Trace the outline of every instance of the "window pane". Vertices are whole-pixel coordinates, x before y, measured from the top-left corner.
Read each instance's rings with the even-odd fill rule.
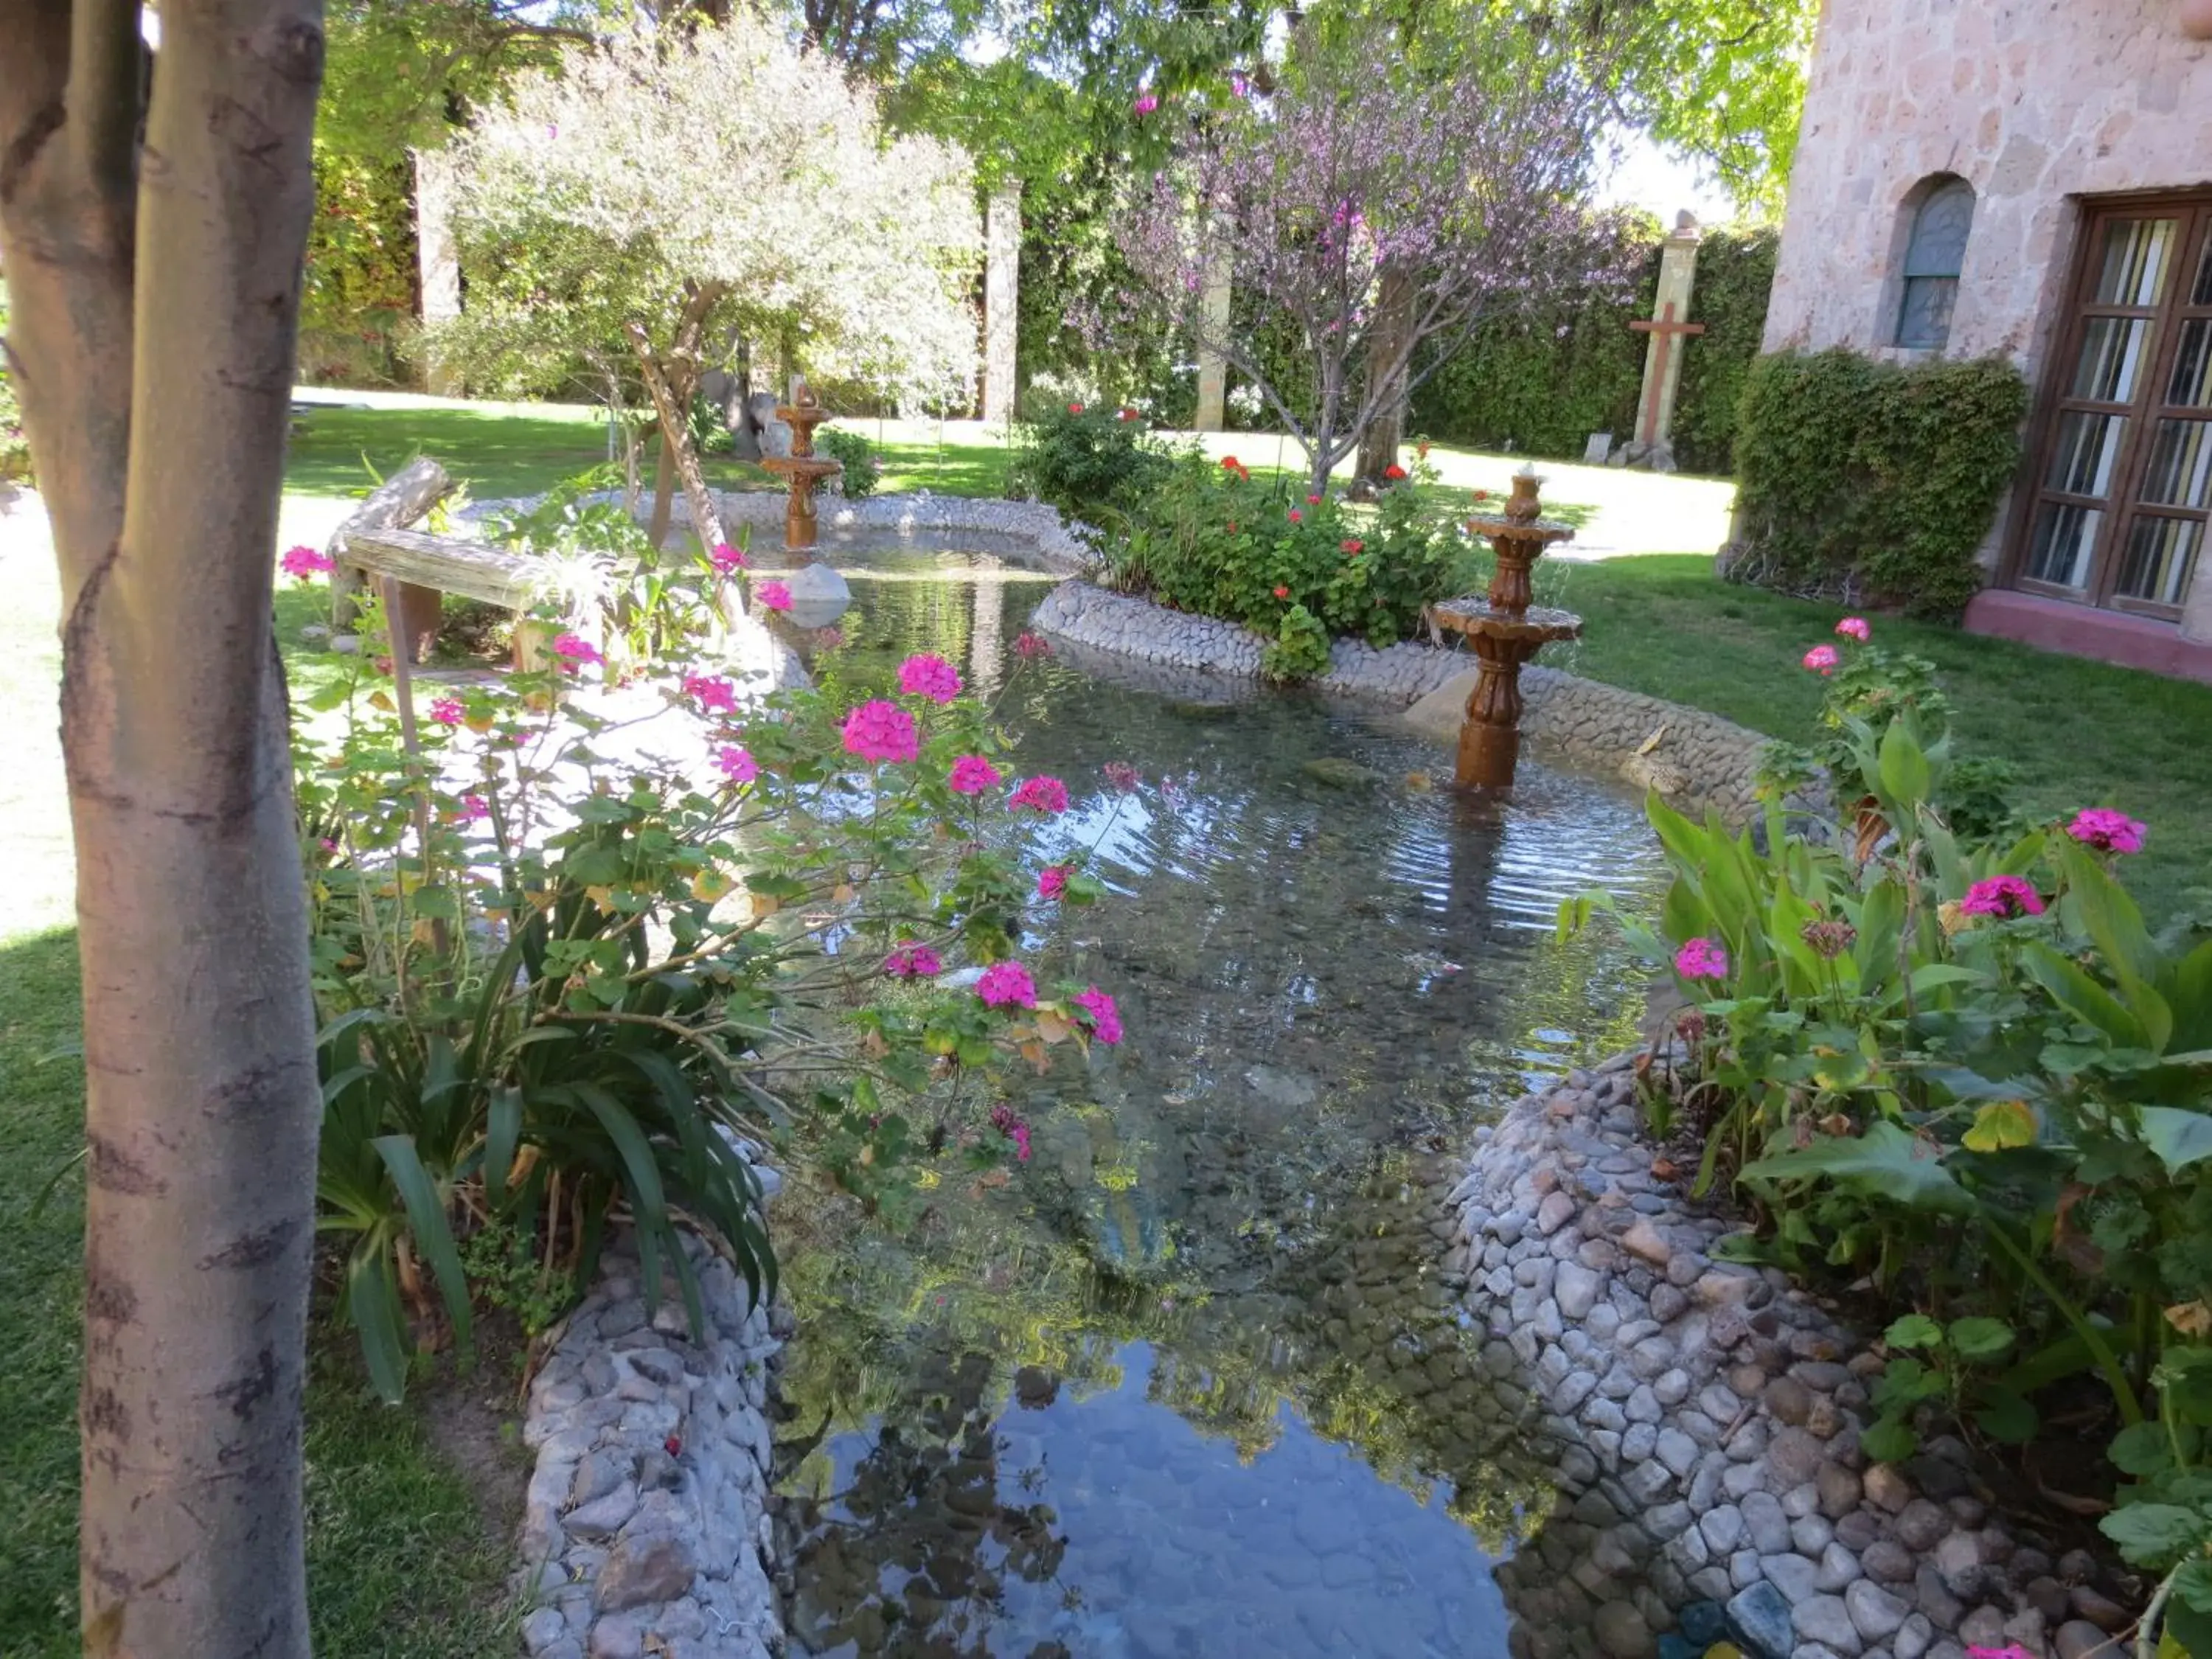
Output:
[[[2105,248],[2094,301],[2100,304],[2149,307],[2158,304],[2178,223],[2170,218],[2112,221],[2106,228]]]
[[[2037,528],[2027,573],[2033,580],[2066,587],[2079,588],[2084,586],[2092,552],[2103,515],[2102,510],[2066,503],[2045,502]]]
[[[2212,408],[2212,319],[2195,319],[2184,323],[2166,401],[2170,404]]]
[[[1917,276],[1906,278],[1896,343],[1905,348],[1941,349],[1947,342],[1958,283],[1954,277]]]
[[[2153,325],[2149,319],[2094,317],[2085,320],[2081,353],[2069,396],[2111,404],[2132,402],[2143,370],[2149,362]]]
[[[1957,276],[1960,274],[1975,204],[1973,189],[1960,181],[1942,187],[1927,198],[1917,210],[1903,270],[1905,276]]]
[[[2142,498],[2145,502],[2200,508],[2212,507],[2212,421],[2167,419],[2158,422],[2154,434],[2151,455],[2142,490]]]
[[[2212,306],[2212,234],[2208,234],[2204,241],[2191,303],[2199,306]]]
[[[2197,520],[2141,515],[2134,521],[2117,586],[2119,592],[2133,598],[2168,605],[2180,605],[2186,592],[2204,526]]]
[[[2128,423],[2125,416],[2069,410],[2060,416],[2051,465],[2045,480],[2046,488],[2055,492],[2102,497],[2109,494],[2112,477]]]

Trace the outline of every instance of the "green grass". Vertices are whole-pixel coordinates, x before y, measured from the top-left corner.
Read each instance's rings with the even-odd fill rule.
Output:
[[[1877,641],[1931,659],[1956,708],[1956,730],[1962,751],[2005,757],[2017,768],[2029,808],[2055,817],[2091,805],[2114,804],[2151,826],[2147,850],[2130,868],[2130,884],[2155,923],[2200,890],[2199,908],[2212,907],[2212,686],[2179,682],[1926,623],[1875,617]],[[1838,609],[1717,582],[1706,556],[1660,556],[1539,566],[1540,598],[1577,611],[1586,618],[1582,642],[1548,652],[1542,660],[1611,684],[1712,711],[1764,733],[1800,741],[1810,739],[1820,699],[1820,681],[1800,665],[1804,650],[1830,635]]]
[[[76,1611],[77,1452],[76,1401],[80,1353],[82,1181],[70,1161],[82,1143],[83,1070],[73,1050],[79,1018],[74,934],[57,930],[0,945],[0,1351],[8,1357],[0,1396],[0,1514],[8,1516],[5,1571],[0,1571],[0,1654],[9,1659],[64,1659],[79,1652]],[[447,1659],[511,1650],[513,1639],[506,1588],[509,1540],[489,1530],[465,1484],[434,1450],[420,1413],[378,1407],[352,1369],[350,1336],[325,1328],[314,1343],[318,1367],[307,1395],[309,1577],[316,1650],[328,1659]],[[33,1204],[58,1171],[45,1207],[34,1218]]]

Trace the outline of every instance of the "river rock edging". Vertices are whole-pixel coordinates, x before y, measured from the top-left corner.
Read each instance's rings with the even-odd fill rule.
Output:
[[[708,1328],[696,1342],[672,1280],[649,1316],[642,1297],[638,1259],[628,1241],[609,1249],[598,1285],[567,1320],[530,1389],[523,1441],[535,1452],[520,1540],[524,1596],[534,1604],[521,1623],[522,1650],[535,1659],[767,1659],[784,1647],[766,1502],[773,1458],[768,1397],[781,1346],[768,1307],[750,1305],[745,1285],[726,1261],[688,1232],[684,1244],[696,1270]]]
[[[1733,825],[1749,822],[1758,814],[1757,774],[1768,739],[1721,717],[1533,664],[1522,672],[1523,738],[1532,750],[1656,792],[1695,816],[1712,808]],[[1256,681],[1267,642],[1261,635],[1231,622],[1168,610],[1144,599],[1070,580],[1048,594],[1032,615],[1032,625],[1057,638],[1168,669]],[[1408,641],[1378,650],[1357,640],[1334,641],[1329,672],[1313,682],[1322,690],[1394,705],[1423,734],[1446,744],[1455,743],[1475,671],[1469,653]]]
[[[1652,1169],[1654,1153],[1642,1140],[1630,1055],[1522,1099],[1481,1139],[1454,1195],[1459,1237],[1443,1267],[1485,1332],[1485,1368],[1528,1380],[1535,1444],[1559,1474],[1553,1515],[1498,1575],[1516,1612],[1515,1659],[1682,1659],[1726,1638],[1766,1659],[1966,1659],[1966,1648],[2020,1645],[2032,1655],[2075,1659],[2124,1626],[2125,1589],[2094,1559],[1996,1517],[1963,1442],[1939,1436],[1905,1468],[1869,1462],[1858,1443],[1878,1359],[1833,1314],[1782,1274],[1713,1260],[1711,1247],[1735,1224],[1703,1213]]]

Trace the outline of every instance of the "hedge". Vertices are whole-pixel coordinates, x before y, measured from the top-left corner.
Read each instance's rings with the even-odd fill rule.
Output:
[[[1808,595],[1896,606],[1917,616],[1954,617],[1981,585],[1976,556],[2016,465],[2030,393],[2020,373],[2000,356],[1889,365],[1839,348],[1812,355],[1781,354],[1757,358],[1745,379],[1735,447],[1739,534],[1727,564],[1730,578]]]

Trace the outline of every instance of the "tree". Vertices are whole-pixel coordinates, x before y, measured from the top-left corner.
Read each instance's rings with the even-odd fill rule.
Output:
[[[57,547],[65,620],[61,719],[76,849],[88,1100],[81,1589],[85,1652],[103,1656],[305,1656],[308,1650],[302,1547],[301,1403],[319,1105],[308,983],[304,890],[289,780],[284,685],[271,631],[274,550],[305,237],[313,204],[310,143],[324,46],[315,0],[170,0],[149,80],[135,0],[0,1],[0,241],[13,310],[6,346]]]
[[[566,55],[560,71],[521,76],[506,107],[481,118],[456,143],[462,231],[474,313],[447,343],[457,361],[482,362],[481,342],[526,329],[545,346],[547,321],[576,325],[559,346],[611,375],[635,322],[645,325],[672,381],[696,361],[696,343],[716,318],[756,339],[789,339],[810,371],[896,389],[909,398],[965,398],[975,375],[975,327],[968,301],[982,241],[967,156],[935,138],[885,137],[872,96],[827,57],[797,48],[751,12],[738,12],[726,25],[701,25],[679,41],[637,29]],[[543,319],[541,295],[593,295]],[[689,435],[663,422],[664,453],[681,453]],[[528,282],[505,281],[501,266],[526,268]]]
[[[1118,223],[1117,243],[1139,282],[1115,313],[1098,320],[1111,333],[1131,321],[1164,319],[1220,354],[1257,388],[1307,452],[1310,488],[1317,492],[1378,415],[1401,402],[1486,320],[1529,305],[1559,284],[1599,276],[1602,246],[1586,206],[1606,99],[1602,76],[1585,49],[1509,19],[1467,13],[1444,73],[1408,70],[1389,28],[1365,27],[1345,43],[1304,40],[1272,98],[1234,87],[1190,104],[1174,160],[1134,195]],[[1254,325],[1222,327],[1203,304],[1210,276],[1224,264],[1262,329],[1279,323],[1300,342],[1314,388],[1309,406],[1255,345]]]

